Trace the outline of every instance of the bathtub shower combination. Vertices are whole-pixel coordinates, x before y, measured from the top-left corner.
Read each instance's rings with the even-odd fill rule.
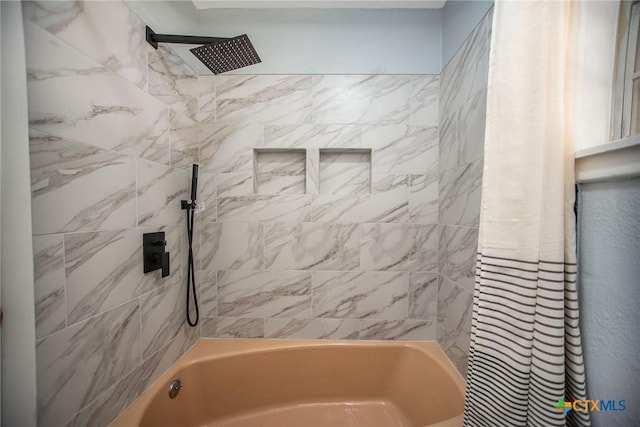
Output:
[[[114,423],[112,427],[255,427],[259,426],[286,427],[315,426],[334,427],[456,427],[461,425],[464,395],[464,381],[435,342],[405,343],[274,340],[221,340],[200,340]]]

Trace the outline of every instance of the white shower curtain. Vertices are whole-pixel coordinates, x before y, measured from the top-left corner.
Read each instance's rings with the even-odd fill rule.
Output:
[[[523,2],[497,1],[494,7],[489,73],[482,200],[464,423],[466,427],[590,425],[588,413],[571,410],[566,413],[559,403],[586,398],[584,369],[578,318],[578,305],[576,291],[576,253],[572,124],[572,103],[575,77],[576,3],[561,1],[529,1]]]

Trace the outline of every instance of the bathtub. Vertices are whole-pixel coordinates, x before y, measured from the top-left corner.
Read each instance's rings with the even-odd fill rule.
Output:
[[[115,427],[374,427],[459,427],[462,423],[464,381],[435,342],[410,343],[334,341],[206,339],[198,342],[125,412],[111,425]],[[173,379],[180,379],[182,387],[174,399],[169,398],[169,387]]]

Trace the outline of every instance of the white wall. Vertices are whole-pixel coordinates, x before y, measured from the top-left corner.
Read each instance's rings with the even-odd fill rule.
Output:
[[[443,26],[442,49],[442,65],[443,69],[483,17],[493,5],[493,0],[459,1],[454,1],[450,0],[445,5],[442,11]]]
[[[601,182],[581,185],[579,195],[579,289],[581,324],[587,381],[588,399],[626,399],[627,411],[618,413],[606,412],[592,412],[592,427],[627,426],[637,425],[640,416],[640,408],[637,403],[640,396],[640,365],[637,358],[640,353],[640,335],[637,330],[640,323],[640,312],[637,307],[640,300],[640,265],[637,260],[640,248],[640,179],[623,181]]]

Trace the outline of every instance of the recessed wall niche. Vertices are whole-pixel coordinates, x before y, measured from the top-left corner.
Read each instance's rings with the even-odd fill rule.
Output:
[[[319,172],[319,194],[348,195],[369,194],[371,191],[371,149],[320,149]]]
[[[267,149],[254,149],[254,192],[257,194],[305,194],[306,174],[306,149]]]

